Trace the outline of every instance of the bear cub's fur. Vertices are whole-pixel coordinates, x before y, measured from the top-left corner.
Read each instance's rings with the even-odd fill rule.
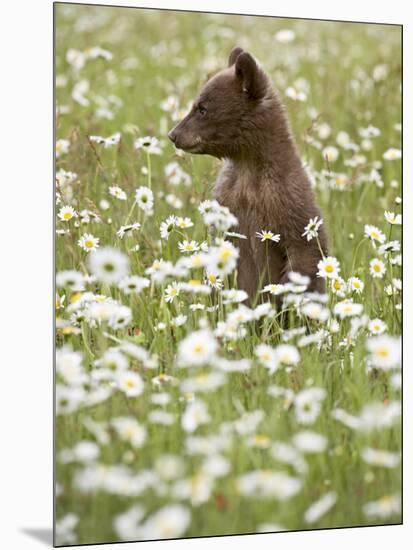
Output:
[[[316,205],[309,179],[303,166],[291,133],[284,108],[268,77],[250,54],[236,47],[229,56],[228,68],[220,71],[205,84],[189,113],[168,135],[176,147],[192,153],[208,154],[225,160],[215,184],[215,194],[219,203],[229,208],[239,221],[238,231],[247,236],[247,240],[240,239],[236,242],[240,250],[238,265],[238,286],[249,294],[250,300],[254,300],[261,284],[288,282],[289,271],[295,271],[310,277],[309,291],[325,292],[323,279],[317,277],[317,264],[322,256],[315,238],[308,242],[302,235],[310,219],[321,215]],[[262,230],[269,230],[282,236],[279,243],[268,241],[268,247],[255,234]],[[319,240],[323,253],[327,254],[327,239],[323,225],[319,229]]]

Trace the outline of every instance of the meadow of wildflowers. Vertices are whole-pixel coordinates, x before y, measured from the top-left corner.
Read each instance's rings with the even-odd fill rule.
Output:
[[[168,12],[55,4],[56,54],[56,541],[58,545],[397,523],[401,522],[401,363],[400,348],[402,288],[401,275],[401,28],[390,26]],[[310,220],[302,230],[302,240],[317,239],[321,223],[330,235],[330,255],[319,262],[319,276],[326,279],[327,295],[306,292],[307,278],[292,272],[289,284],[266,284],[255,304],[235,285],[239,235],[236,217],[213,200],[213,184],[220,162],[177,152],[167,139],[167,132],[180,120],[208,75],[225,66],[228,53],[235,44],[249,50],[262,62],[284,100],[301,154],[313,182],[323,218]],[[277,246],[282,238],[263,227],[256,237],[264,246]]]

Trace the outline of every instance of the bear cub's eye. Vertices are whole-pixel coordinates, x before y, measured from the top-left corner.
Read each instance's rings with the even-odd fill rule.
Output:
[[[198,105],[198,109],[197,107],[198,112],[201,116],[205,116],[207,113],[207,109],[202,105]]]

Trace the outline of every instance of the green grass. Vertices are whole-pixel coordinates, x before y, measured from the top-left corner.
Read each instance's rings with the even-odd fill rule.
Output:
[[[373,279],[369,272],[369,260],[379,256],[372,243],[363,238],[365,224],[376,225],[391,240],[400,239],[400,226],[387,224],[383,211],[400,212],[401,178],[400,160],[386,161],[382,155],[390,148],[400,149],[400,132],[395,127],[401,120],[400,82],[401,74],[400,27],[389,26],[208,15],[113,8],[56,5],[56,76],[66,76],[66,85],[56,87],[57,103],[70,111],[57,117],[57,138],[70,140],[69,152],[58,157],[56,168],[75,172],[78,177],[57,207],[70,204],[77,212],[88,209],[100,216],[101,223],[56,222],[57,229],[70,230],[56,239],[56,271],[72,269],[88,274],[87,254],[76,243],[85,231],[100,239],[100,246],[114,246],[129,256],[131,273],[145,276],[144,270],[161,257],[174,263],[182,256],[177,247],[183,236],[173,233],[168,241],[160,240],[159,225],[168,215],[189,216],[195,225],[183,232],[188,239],[214,241],[197,208],[200,202],[210,197],[220,162],[213,158],[187,155],[178,156],[165,134],[175,123],[160,105],[170,95],[176,95],[183,111],[210,74],[226,65],[228,53],[235,44],[249,50],[258,58],[283,97],[300,152],[315,176],[317,198],[329,236],[331,254],[339,260],[343,279],[357,275],[364,283],[364,291],[353,299],[363,305],[365,315],[386,322],[388,335],[400,335],[401,311],[395,307],[401,300],[399,292],[389,297],[383,289],[402,274],[400,267],[385,260],[387,271],[383,279]],[[234,342],[219,341],[219,356],[232,359],[251,358],[253,367],[245,373],[227,373],[224,386],[199,396],[207,405],[211,421],[196,428],[194,435],[218,434],[224,423],[238,419],[244,411],[262,410],[266,414],[254,433],[266,435],[271,444],[277,441],[289,442],[303,428],[318,432],[328,439],[326,451],[305,455],[308,472],[298,475],[293,468],[274,459],[269,448],[248,447],[248,435],[228,434],[229,447],[222,453],[231,465],[228,473],[214,481],[209,499],[197,506],[184,498],[178,501],[191,512],[191,521],[183,536],[196,536],[256,532],[262,523],[276,524],[287,530],[400,522],[400,512],[372,518],[363,513],[363,504],[400,492],[400,469],[367,464],[360,455],[366,447],[399,453],[401,442],[400,424],[366,432],[356,432],[334,419],[330,411],[339,407],[357,416],[365,405],[375,402],[387,404],[399,400],[400,392],[391,382],[395,370],[366,369],[368,329],[362,328],[352,342],[348,338],[351,321],[339,319],[338,332],[332,332],[320,350],[314,344],[300,349],[300,362],[292,368],[281,367],[272,375],[254,359],[254,347],[263,342],[275,347],[281,342],[282,325],[246,323],[247,336]],[[181,369],[175,365],[178,345],[205,318],[212,330],[236,305],[222,306],[218,294],[206,296],[183,293],[170,304],[164,300],[164,291],[171,278],[162,285],[153,284],[138,296],[125,295],[117,287],[89,282],[87,290],[114,298],[133,310],[128,328],[114,331],[105,325],[91,327],[85,322],[62,327],[71,318],[66,306],[74,299],[70,289],[56,289],[66,300],[58,312],[57,347],[67,344],[83,353],[83,370],[88,374],[99,369],[93,362],[117,343],[107,335],[139,344],[158,360],[158,368],[146,370],[138,360],[130,360],[129,369],[139,373],[145,383],[143,394],[132,398],[115,389],[103,402],[56,417],[56,453],[94,437],[82,424],[87,416],[103,423],[120,416],[132,416],[148,430],[144,446],[133,450],[109,429],[109,443],[100,445],[99,464],[126,464],[134,473],[153,469],[156,459],[168,453],[182,457],[185,467],[184,480],[199,473],[203,457],[188,455],[185,445],[188,436],[180,422],[188,398],[174,385],[164,385],[172,400],[164,409],[177,415],[172,427],[150,423],[148,413],[155,408],[150,398],[160,391],[150,380],[162,372],[182,380],[198,371],[214,372],[215,366]],[[118,540],[112,520],[138,502],[145,508],[145,517],[178,500],[165,482],[165,492],[151,488],[134,497],[115,495],[101,489],[84,494],[73,481],[84,466],[78,462],[66,464],[57,459],[57,481],[61,490],[56,502],[57,520],[69,513],[77,514],[76,543],[91,543]],[[298,494],[284,501],[241,496],[236,481],[241,474],[260,469],[280,471],[301,479],[302,487]],[[268,387],[275,384],[297,392],[312,386],[326,389],[321,413],[309,427],[298,423],[292,405],[267,394]],[[142,223],[141,229],[121,239],[115,234],[131,212],[136,187],[149,185],[155,194],[154,215],[149,217],[135,206],[129,221]],[[371,149],[358,152],[365,157],[355,168],[344,163],[354,154],[336,144],[336,135],[343,131],[360,147],[359,129],[371,125],[380,129],[380,136],[371,139]],[[78,72],[67,62],[66,53],[71,47],[81,51],[97,46],[111,51],[113,59],[90,59]],[[328,491],[336,491],[337,503],[315,523],[308,525],[302,517],[310,505]],[[169,184],[163,168],[174,160],[193,178],[191,186]],[[133,147],[135,138],[151,135],[163,141],[162,154],[149,156]],[[338,161],[327,167],[320,149],[309,143],[308,136],[339,151]],[[109,136],[119,131],[122,135],[120,145],[108,148],[89,142],[88,135]],[[306,101],[293,101],[284,92],[299,79],[307,81]],[[83,107],[72,98],[73,87],[85,78],[89,82],[88,105]],[[328,169],[350,178],[345,191],[330,188]],[[311,333],[325,326],[317,321],[304,321],[293,312],[290,328],[306,325]],[[332,134],[326,139],[319,138],[310,107],[317,111],[317,122],[329,124]],[[283,45],[273,37],[281,29],[293,29],[295,41]],[[128,195],[127,201],[119,201],[107,193],[110,185],[119,185]],[[190,311],[190,303],[220,304],[216,312]],[[97,117],[95,108],[106,103],[113,112],[112,120]],[[174,210],[164,198],[170,192],[182,201],[182,208]],[[189,316],[182,327],[171,327],[171,319],[180,313]],[[384,184],[380,188],[367,176],[376,167]],[[383,80],[373,78],[375,67],[385,65],[388,73]],[[329,310],[341,299],[329,292]],[[118,97],[123,105],[110,105],[109,95]],[[167,323],[164,331],[154,330],[159,322]],[[110,202],[107,210],[101,209],[102,198]],[[149,175],[142,172],[151,162]],[[138,243],[140,251],[130,251]]]

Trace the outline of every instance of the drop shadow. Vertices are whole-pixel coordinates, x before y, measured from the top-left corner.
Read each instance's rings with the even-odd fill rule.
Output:
[[[53,548],[53,528],[24,528],[20,530],[27,535],[42,542],[43,543]]]

